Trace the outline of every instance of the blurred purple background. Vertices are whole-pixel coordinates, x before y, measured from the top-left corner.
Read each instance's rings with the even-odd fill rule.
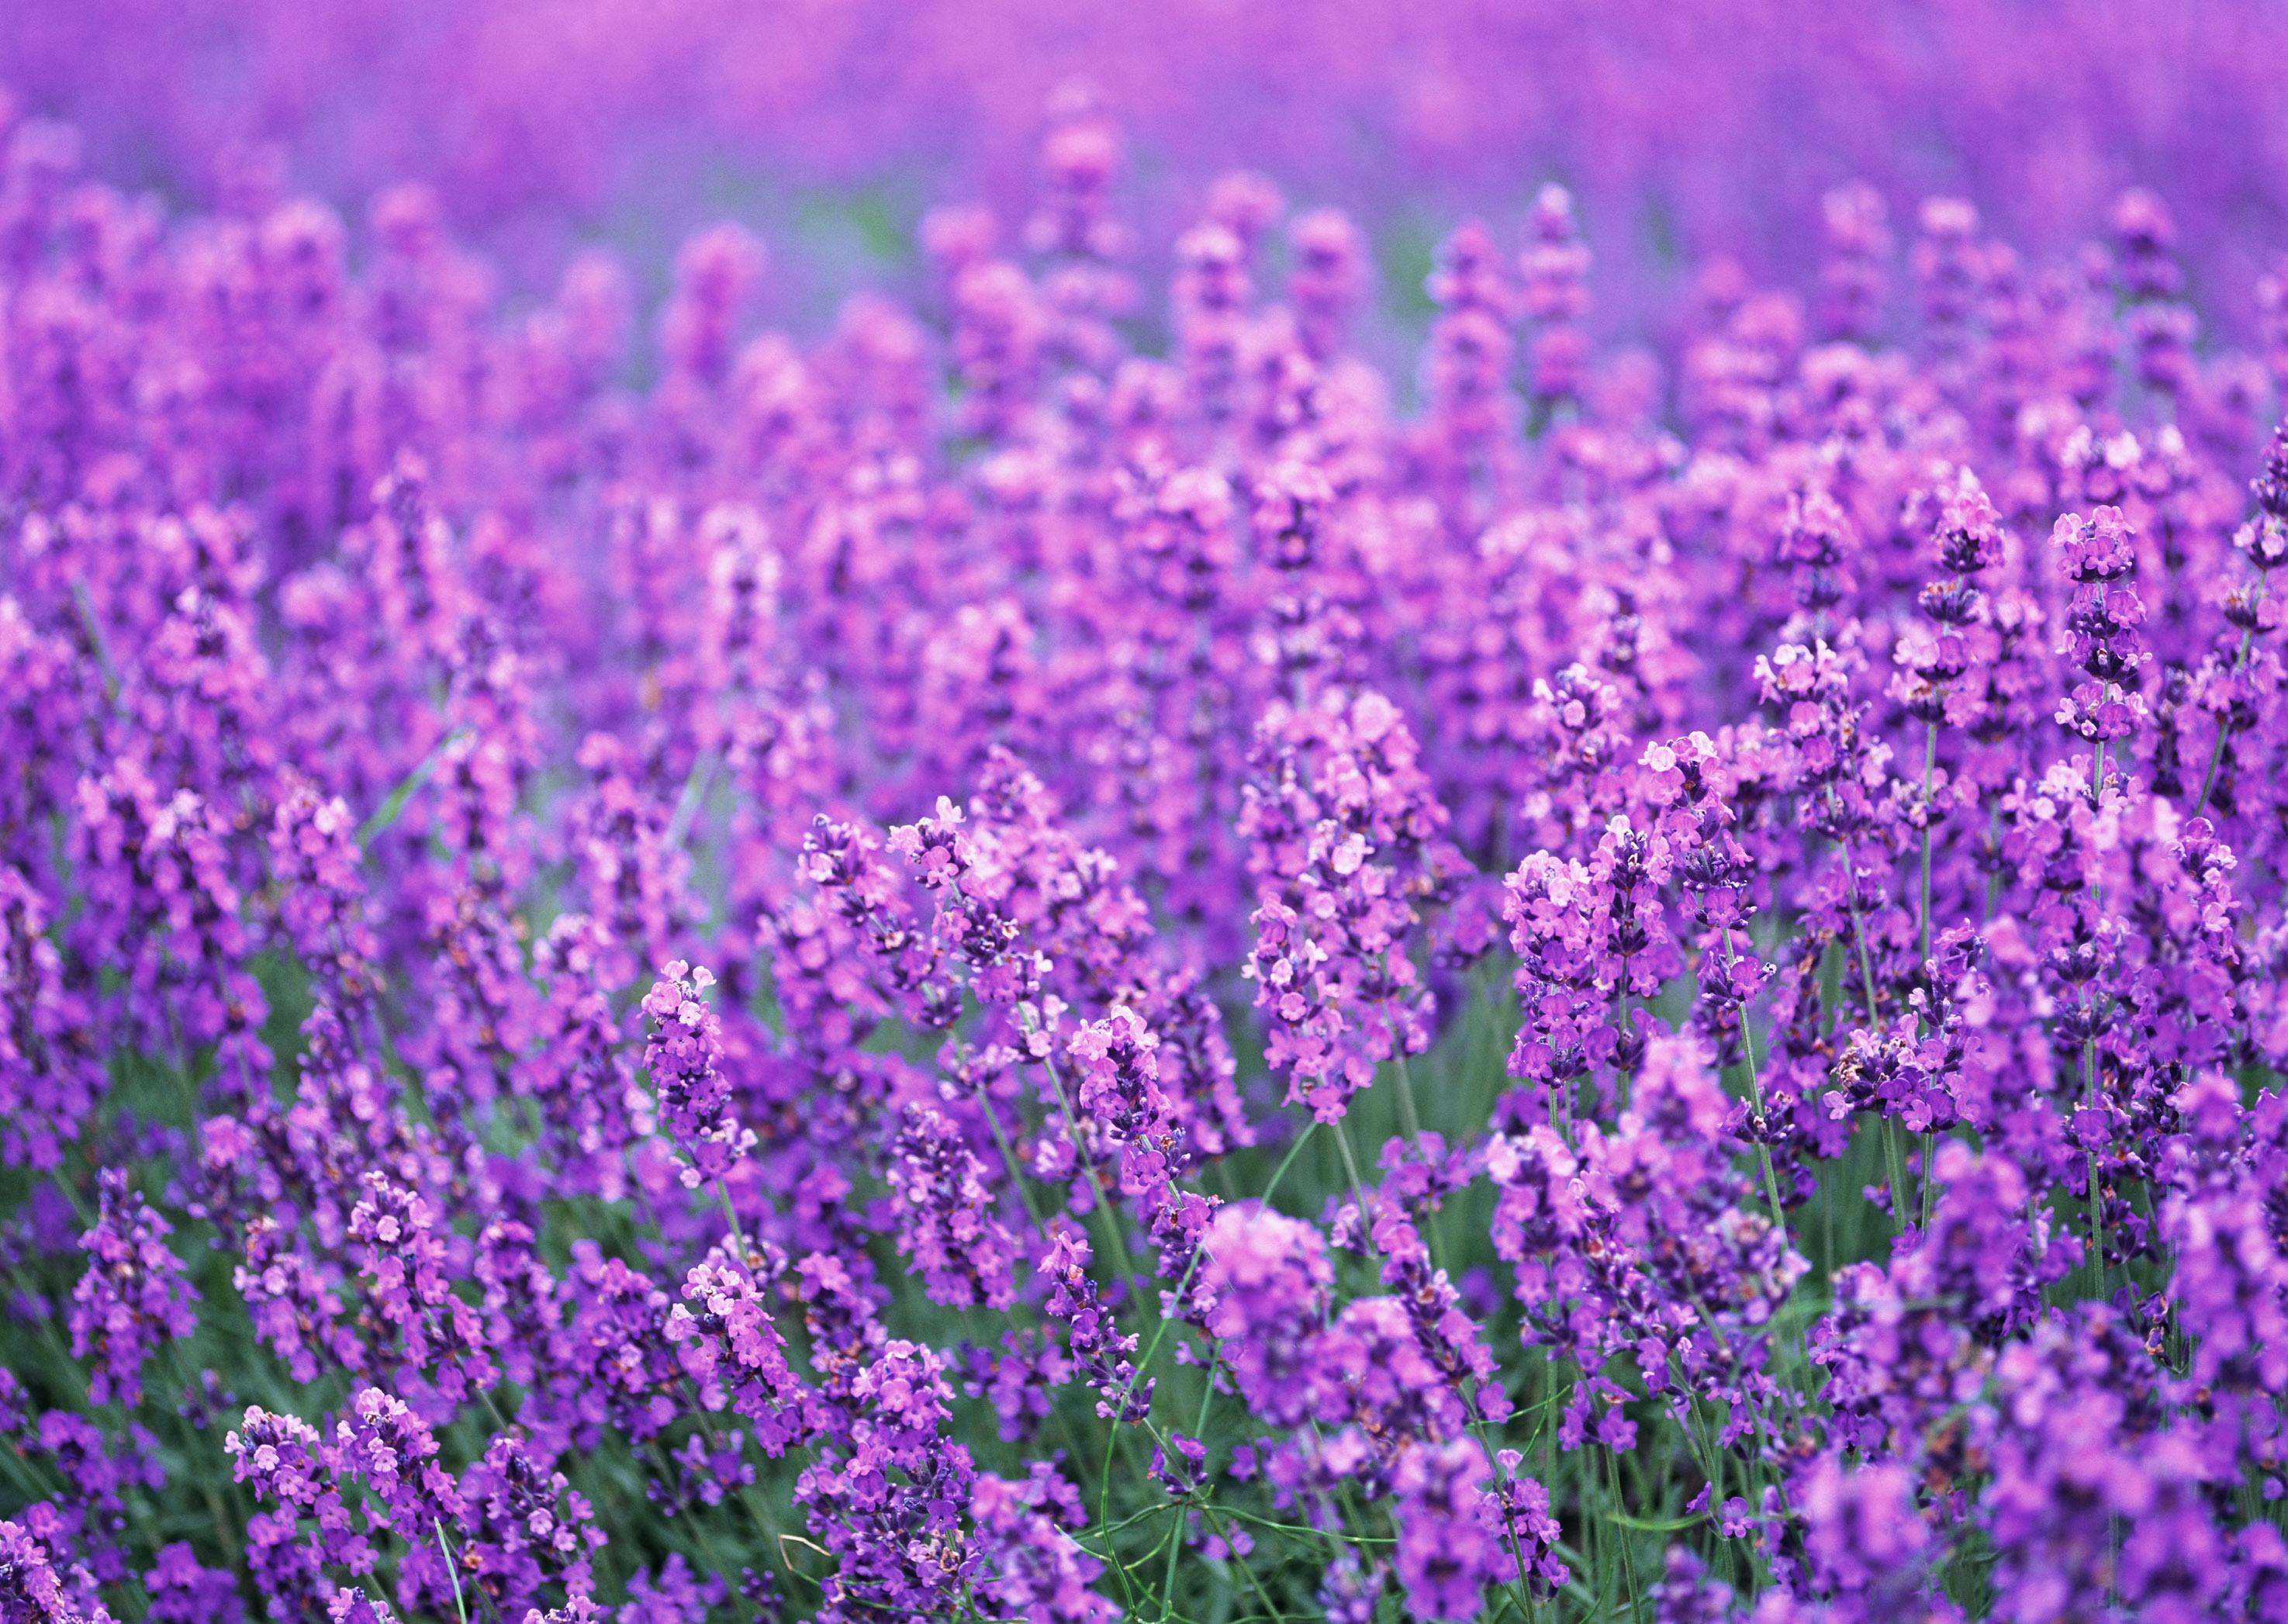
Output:
[[[1092,82],[1129,134],[1128,201],[1148,216],[1196,208],[1209,177],[1239,162],[1270,172],[1301,202],[1337,202],[1386,232],[1429,231],[1466,208],[1513,217],[1539,180],[1561,179],[1582,199],[1606,312],[1629,309],[1688,256],[1718,250],[1762,262],[1811,236],[1825,187],[1863,177],[1899,204],[1935,190],[1970,196],[1998,233],[2037,250],[2095,233],[2112,198],[2132,183],[2158,190],[2228,312],[2288,222],[2288,23],[2264,0],[2109,0],[2060,5],[2004,0],[1718,0],[1688,6],[1634,0],[1335,0],[1329,4],[1161,0],[1144,5],[975,0],[36,0],[0,9],[0,75],[28,109],[77,120],[101,169],[202,202],[213,198],[212,154],[237,142],[276,142],[290,184],[352,204],[393,178],[432,181],[460,230],[515,266],[553,266],[577,240],[659,250],[695,222],[729,212],[894,257],[925,195],[966,189],[1005,201],[1029,171],[1050,91],[1074,77]]]

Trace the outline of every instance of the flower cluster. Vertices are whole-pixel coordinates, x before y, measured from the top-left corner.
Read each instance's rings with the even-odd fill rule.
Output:
[[[665,966],[640,1007],[653,1025],[643,1060],[656,1098],[659,1121],[687,1162],[683,1177],[690,1185],[721,1176],[755,1143],[752,1130],[741,1128],[732,1110],[733,1088],[721,1071],[724,1058],[718,1022],[703,996],[715,981],[711,971],[675,960]]]
[[[101,1176],[98,1221],[80,1240],[89,1264],[73,1291],[69,1326],[74,1356],[88,1361],[91,1400],[134,1406],[142,1399],[142,1367],[160,1348],[191,1333],[197,1294],[187,1282],[184,1265],[166,1240],[173,1226],[150,1206],[117,1168]]]

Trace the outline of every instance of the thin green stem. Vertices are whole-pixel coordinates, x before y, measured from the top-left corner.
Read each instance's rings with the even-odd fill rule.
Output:
[[[1760,1130],[1763,1124],[1766,1106],[1760,1086],[1752,1026],[1744,999],[1736,1008],[1744,1063]],[[1757,1143],[1762,1180],[1774,1222],[1784,1240],[1787,1235],[1787,1224],[1768,1145],[1760,1133]],[[1721,933],[1728,974],[1734,969],[1736,955],[1728,929]]]
[[[470,1624],[457,1569],[458,1565],[441,1519],[433,1524],[438,1542],[453,1589],[456,1611],[460,1624]]]
[[[1117,1212],[1094,1164],[1053,1055],[1044,1054],[1040,1060],[1073,1145],[1075,1157],[1089,1184],[1096,1209],[1108,1231],[1113,1263],[1132,1295],[1140,1304],[1143,1300],[1143,1288]],[[1037,1030],[1029,1012],[1023,1022],[1028,1033]]]
[[[1887,1116],[1882,1121],[1882,1137],[1887,1166],[1895,1225],[1903,1232],[1911,1222],[1907,1193],[1907,1178],[1898,1126],[1895,1121]]]
[[[976,1097],[1011,1181],[1036,1230],[1045,1237],[1048,1232],[1011,1143],[987,1094],[981,1089]]]
[[[1381,1255],[1372,1234],[1372,1220],[1363,1180],[1348,1137],[1346,1124],[1337,1123],[1335,1136],[1344,1166],[1352,1186],[1358,1210],[1362,1239],[1370,1255],[1379,1264]]]
[[[2098,1295],[2103,1296],[2105,1286],[2105,1259],[2101,1187],[2096,1154],[2093,1150],[2087,1155],[2088,1201],[2091,1238],[2091,1264]],[[2099,1090],[2097,1042],[2094,1025],[2085,1042],[2083,1058],[2086,1095],[2093,1104]],[[2106,741],[2100,739],[2094,753],[2092,788],[2092,812],[2101,806],[2105,777]],[[2109,685],[2107,691],[2109,698],[2112,691]]]
[[[1470,1422],[1503,1493],[1503,1519],[1514,1571],[1506,1586],[1521,1610],[1521,1616],[1530,1617],[1531,1608],[1524,1588],[1527,1567],[1516,1531],[1511,1500],[1508,1495],[1509,1473],[1502,1462],[1500,1452],[1473,1393],[1466,1391],[1462,1394]]]
[[[1402,1121],[1409,1139],[1418,1147],[1422,1135],[1422,1123],[1411,1082],[1408,1058],[1402,1045],[1395,1059],[1398,1084],[1397,1094]]]
[[[1935,810],[1934,788],[1938,745],[1938,726],[1934,718],[1927,724],[1923,775],[1919,915],[1919,953],[1927,985],[1935,983],[1935,972],[1933,962],[1933,860]],[[1928,1228],[1934,1196],[1932,1175],[1935,1149],[1935,1129],[1927,1128],[1923,1132],[1919,1209],[1922,1227]]]
[[[2203,814],[2215,785],[2233,731],[2231,712],[2219,719],[2217,736],[2199,792],[2190,815],[2197,818]],[[2232,668],[2236,677],[2244,669],[2252,654],[2257,622],[2256,611],[2260,610],[2268,583],[2269,568],[2260,570],[2254,604],[2249,625],[2244,630]]]
[[[1164,1616],[1173,1615],[1172,1596],[1181,1553],[1183,1524],[1180,1518],[1172,1531],[1161,1590],[1161,1608]],[[1192,1434],[1193,1438],[1204,1438],[1215,1389],[1215,1380],[1220,1363],[1219,1356],[1212,1356]]]
[[[1138,1384],[1148,1374],[1156,1351],[1174,1320],[1163,1317],[1154,1328],[1136,1364],[1135,1371],[1121,1393],[1116,1410],[1124,1407]],[[1267,1205],[1317,1126],[1315,1119],[1307,1122],[1288,1149],[1259,1198],[1259,1201]],[[1172,1294],[1180,1303],[1205,1253],[1204,1249],[1196,1249]]]
[[[1921,799],[1923,814],[1920,846],[1919,899],[1919,911],[1920,954],[1927,967],[1932,955],[1933,915],[1934,786],[1939,733],[1935,720],[1927,724]]]
[[[738,1256],[743,1270],[749,1268],[751,1255],[745,1240],[727,1184],[719,1175],[714,1182],[719,1199],[726,1217],[730,1234],[737,1248]]]
[[[1641,1609],[1633,1550],[1626,1537],[1616,1535],[1616,1542],[1619,1548],[1620,1562],[1628,1598],[1628,1616],[1633,1620],[1639,1615]],[[1625,1501],[1623,1493],[1617,1453],[1609,1446],[1600,1446],[1609,1478],[1611,1501],[1625,1527],[1627,1518]]]

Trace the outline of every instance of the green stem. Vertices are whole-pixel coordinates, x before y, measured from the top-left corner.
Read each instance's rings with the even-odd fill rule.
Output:
[[[1045,1054],[1041,1061],[1073,1146],[1075,1156],[1091,1188],[1096,1210],[1108,1231],[1113,1263],[1132,1295],[1140,1305],[1144,1299],[1143,1287],[1134,1269],[1133,1259],[1117,1212],[1094,1165],[1053,1056]],[[1037,1029],[1029,1013],[1023,1023],[1029,1033]]]
[[[1938,740],[1937,725],[1934,720],[1927,725],[1922,788],[1923,818],[1920,847],[1919,906],[1919,909],[1920,955],[1927,967],[1931,957],[1933,914],[1934,784]]]
[[[1509,1475],[1500,1458],[1500,1453],[1472,1392],[1465,1392],[1463,1396],[1471,1425],[1504,1493],[1504,1526],[1515,1572],[1505,1586],[1524,1617],[1531,1617],[1531,1607],[1524,1588],[1527,1580],[1526,1567],[1507,1494]]]
[[[468,1624],[468,1615],[457,1571],[457,1564],[440,1518],[433,1525],[437,1539],[453,1589],[457,1614],[460,1624]]]
[[[1402,1121],[1408,1137],[1418,1148],[1422,1135],[1422,1124],[1411,1083],[1407,1057],[1402,1046],[1395,1058],[1398,1081],[1398,1099]]]
[[[2228,713],[2219,720],[2217,737],[2197,801],[2190,815],[2197,818],[2202,815],[2212,794],[2232,733]],[[2235,675],[2238,675],[2245,667],[2252,652],[2256,628],[2253,614],[2251,624],[2244,630],[2232,668]],[[2268,582],[2269,569],[2260,570],[2254,608],[2260,610]]]
[[[1164,1616],[1173,1616],[1172,1596],[1182,1547],[1183,1520],[1180,1517],[1172,1532],[1161,1591],[1161,1609]],[[1212,1355],[1192,1436],[1204,1438],[1215,1388],[1216,1377],[1220,1366],[1219,1355]]]
[[[1752,1031],[1745,1001],[1741,1002],[1737,1010],[1745,1066],[1752,1099],[1760,1126],[1765,1117],[1765,1105],[1754,1050]],[[1775,1224],[1784,1242],[1787,1238],[1787,1224],[1768,1142],[1760,1137],[1757,1142],[1762,1180]],[[1733,970],[1736,956],[1728,929],[1721,933],[1728,973]]]
[[[1116,1410],[1124,1407],[1135,1387],[1148,1374],[1156,1352],[1173,1320],[1163,1317],[1156,1324],[1136,1364],[1135,1372],[1121,1394]],[[1259,1200],[1263,1204],[1267,1205],[1317,1126],[1315,1118],[1305,1124],[1290,1146]],[[1205,1253],[1204,1249],[1196,1249],[1172,1295],[1180,1303]]]
[[[1013,1146],[994,1110],[989,1097],[981,1088],[977,1098],[1011,1181],[1037,1232],[1045,1236],[1047,1229],[1035,1201]]]
[[[1882,1120],[1882,1137],[1887,1163],[1895,1225],[1903,1232],[1910,1222],[1906,1193],[1907,1181],[1897,1122],[1887,1116]]]
[[[1934,784],[1938,741],[1937,724],[1934,719],[1927,725],[1924,765],[1919,919],[1920,955],[1926,983],[1934,999],[1935,971],[1933,963],[1933,916]],[[1920,1216],[1923,1228],[1928,1228],[1934,1198],[1932,1175],[1935,1146],[1935,1130],[1927,1128],[1922,1134],[1922,1163],[1920,1183]]]
[[[1336,1139],[1347,1176],[1352,1185],[1358,1209],[1362,1239],[1369,1253],[1379,1264],[1381,1255],[1372,1235],[1372,1222],[1363,1180],[1348,1137],[1346,1125],[1336,1124]]]
[[[2091,1263],[2098,1295],[2104,1295],[2105,1262],[2101,1182],[2095,1152],[2092,1151],[2087,1156],[2088,1199],[2091,1235]],[[2097,1042],[2094,1028],[2085,1042],[2083,1058],[2087,1097],[2094,1104],[2098,1094]],[[2105,774],[2106,741],[2101,738],[2096,744],[2092,784],[2092,808],[2094,812],[2101,804]],[[2093,898],[2097,894],[2097,886],[2093,883]],[[2112,692],[2109,684],[2107,692],[2109,698]]]
[[[743,1234],[727,1184],[719,1174],[714,1182],[719,1201],[727,1219],[730,1234],[737,1248],[739,1261],[743,1270],[750,1269],[751,1254]]]
[[[1628,1598],[1628,1615],[1632,1620],[1638,1616],[1641,1610],[1633,1551],[1630,1542],[1625,1536],[1616,1535]],[[1622,1517],[1624,1527],[1627,1514],[1617,1452],[1609,1446],[1600,1446],[1609,1478],[1612,1505]]]

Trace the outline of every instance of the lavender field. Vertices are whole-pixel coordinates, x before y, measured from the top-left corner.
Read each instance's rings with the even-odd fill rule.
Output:
[[[2288,1620],[2288,20],[2258,1],[1410,4],[539,0],[27,0],[0,14],[0,1624],[1891,1624]]]

